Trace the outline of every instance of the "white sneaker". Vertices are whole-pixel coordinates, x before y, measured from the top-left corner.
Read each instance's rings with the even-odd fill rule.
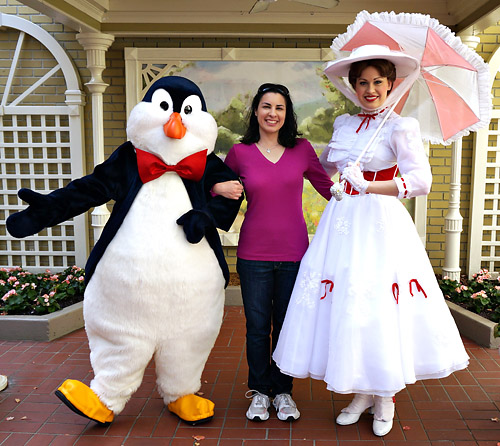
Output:
[[[268,409],[270,406],[270,400],[268,396],[261,393],[255,390],[250,390],[246,392],[245,397],[252,400],[250,405],[246,413],[246,417],[250,420],[255,421],[264,421],[269,418],[269,414]]]
[[[296,404],[292,398],[290,394],[284,393],[275,396],[273,400],[273,405],[276,409],[278,418],[283,421],[292,421],[296,420],[300,417],[300,413],[297,408]]]
[[[0,375],[0,391],[3,391],[8,385],[8,380],[7,376],[4,375]]]

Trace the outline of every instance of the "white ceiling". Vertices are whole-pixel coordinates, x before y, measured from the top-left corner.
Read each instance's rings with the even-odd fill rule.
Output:
[[[19,0],[24,4],[52,17],[78,31],[94,30],[119,36],[165,36],[174,35],[209,36],[322,36],[327,37],[344,32],[349,24],[353,22],[358,12],[364,10],[371,12],[389,11],[428,14],[449,27],[458,34],[471,34],[473,29],[477,33],[500,21],[500,0],[340,0],[337,6],[328,9],[299,3],[308,0],[278,0],[271,2],[266,10],[255,14],[250,13],[257,0],[38,0]],[[309,0],[315,2],[326,0]]]

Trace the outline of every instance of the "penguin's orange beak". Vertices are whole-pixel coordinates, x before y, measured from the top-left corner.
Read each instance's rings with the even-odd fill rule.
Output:
[[[176,112],[171,114],[169,121],[164,125],[164,132],[167,137],[178,139],[182,139],[185,135],[187,130],[183,123],[182,124],[182,119],[180,114]]]

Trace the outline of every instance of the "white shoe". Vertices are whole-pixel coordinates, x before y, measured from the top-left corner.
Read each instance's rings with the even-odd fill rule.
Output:
[[[393,420],[387,421],[378,420],[374,419],[373,422],[372,428],[375,435],[381,437],[387,435],[391,430],[393,426]]]
[[[359,419],[362,413],[367,409],[371,408],[374,404],[373,395],[355,394],[354,398],[350,404],[345,408],[341,410],[341,412],[336,419],[336,423],[340,425],[348,425],[356,423]]]
[[[3,391],[8,385],[8,380],[7,376],[4,375],[0,375],[0,391]]]
[[[278,394],[273,400],[273,405],[277,412],[278,419],[285,421],[292,421],[296,420],[300,417],[300,413],[297,408],[296,404],[292,398],[290,394],[284,393],[282,394]]]
[[[372,428],[373,432],[376,436],[384,436],[388,434],[391,430],[393,426],[393,422],[395,407],[394,401],[393,397],[385,397],[375,396],[374,399],[375,406],[374,407],[374,419]]]
[[[269,414],[268,409],[270,406],[270,401],[268,396],[261,393],[255,390],[248,390],[245,395],[246,398],[252,399],[251,403],[246,413],[246,417],[250,420],[255,421],[264,421],[269,418]]]

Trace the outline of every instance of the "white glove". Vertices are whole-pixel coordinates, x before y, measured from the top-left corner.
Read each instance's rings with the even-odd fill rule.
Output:
[[[361,194],[364,194],[369,185],[369,181],[364,178],[362,173],[358,164],[354,164],[350,161],[344,169],[342,173],[341,179],[345,180],[349,182],[353,188]]]

